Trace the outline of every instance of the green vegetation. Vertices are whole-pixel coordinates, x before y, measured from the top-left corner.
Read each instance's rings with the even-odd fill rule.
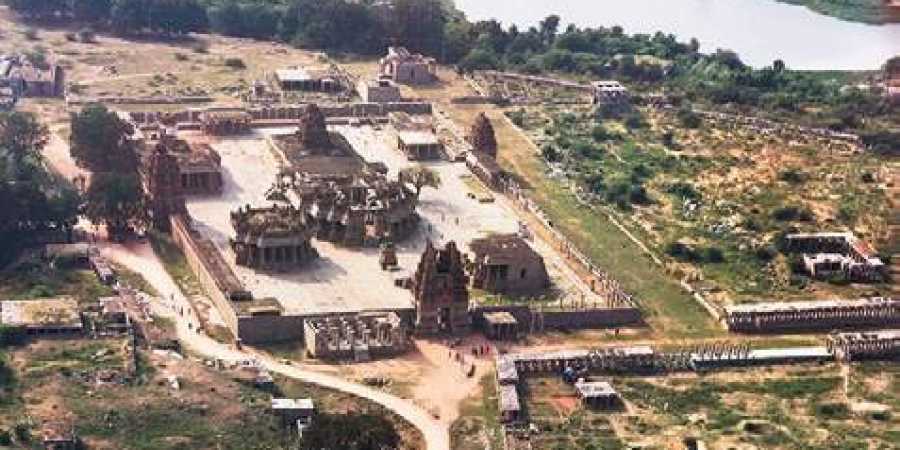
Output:
[[[499,414],[497,407],[498,403],[496,382],[493,375],[487,374],[480,381],[480,395],[465,400],[460,409],[460,416],[452,425],[450,430],[451,446],[454,450],[478,450],[486,448],[503,448],[503,430],[498,420]]]
[[[896,12],[892,14],[890,10],[883,0],[777,0],[787,3],[806,6],[808,8],[819,13],[839,18],[844,20],[876,24],[891,23],[895,23],[900,22],[900,16]]]
[[[92,302],[101,297],[114,295],[111,288],[99,282],[93,271],[63,266],[51,268],[45,264],[26,262],[10,269],[0,272],[0,298],[7,299],[25,299],[66,295],[74,296],[79,302]]]
[[[0,112],[0,249],[0,268],[17,256],[18,251],[38,237],[44,235],[66,236],[71,233],[80,200],[77,192],[65,181],[48,171],[43,163],[42,150],[49,140],[49,131],[31,113]]]
[[[151,245],[154,250],[155,254],[159,257],[168,273],[174,280],[178,284],[181,291],[187,295],[195,295],[202,294],[202,288],[190,267],[184,255],[169,235],[156,231],[152,231],[148,234]]]

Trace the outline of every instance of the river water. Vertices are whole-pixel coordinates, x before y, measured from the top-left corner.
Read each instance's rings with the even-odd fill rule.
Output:
[[[694,37],[699,40],[703,51],[710,52],[720,47],[736,51],[745,63],[758,67],[769,65],[774,59],[783,59],[789,68],[816,70],[878,69],[889,57],[900,55],[900,24],[872,25],[848,22],[813,12],[804,7],[780,3],[773,0],[455,0],[458,9],[464,11],[470,20],[496,19],[507,25],[516,24],[521,30],[536,24],[551,13],[561,16],[561,31],[570,23],[585,27],[621,25],[628,33],[653,33],[657,31],[675,34],[681,42]]]

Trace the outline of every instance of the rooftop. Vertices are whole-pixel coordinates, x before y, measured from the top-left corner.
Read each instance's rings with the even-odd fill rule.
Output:
[[[313,400],[309,398],[298,399],[280,398],[272,398],[272,410],[307,410],[311,411],[315,409]]]
[[[510,312],[502,311],[498,312],[485,313],[484,317],[487,322],[493,325],[514,325],[518,323],[515,318]]]
[[[742,304],[726,306],[725,309],[727,314],[744,313],[783,312],[788,312],[829,308],[848,308],[880,305],[887,306],[892,305],[896,307],[900,305],[900,300],[892,298],[876,297],[851,300],[819,300],[788,302],[780,302],[778,301]]]
[[[71,297],[65,296],[56,298],[10,301],[0,302],[0,323],[5,325],[32,328],[48,327],[83,328],[77,301]]]
[[[575,384],[575,388],[581,398],[606,397],[618,396],[618,393],[613,388],[610,383],[603,381],[592,381],[588,382],[584,381],[580,381]]]
[[[518,261],[541,258],[523,238],[516,234],[499,234],[473,240],[469,245],[470,249],[475,253],[477,261],[486,258],[485,264],[506,264],[513,261]]]
[[[518,393],[515,385],[509,384],[499,386],[500,411],[519,411],[520,407]]]

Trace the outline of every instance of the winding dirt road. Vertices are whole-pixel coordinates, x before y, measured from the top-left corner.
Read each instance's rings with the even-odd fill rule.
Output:
[[[174,319],[179,339],[187,348],[205,357],[227,360],[240,360],[255,359],[270,371],[301,381],[359,396],[379,404],[399,415],[421,431],[428,450],[450,450],[449,431],[447,426],[420,407],[405,399],[330,375],[305,369],[301,366],[282,364],[269,357],[235,349],[217,342],[205,335],[196,331],[197,316],[175,282],[166,271],[162,263],[149,245],[133,243],[125,245],[103,243],[99,245],[102,254],[111,260],[143,276],[159,293],[161,300],[152,304],[155,314]],[[185,314],[177,314],[175,310],[183,310]]]

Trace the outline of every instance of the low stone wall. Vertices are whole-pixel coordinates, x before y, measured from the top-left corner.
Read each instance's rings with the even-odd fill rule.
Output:
[[[537,311],[526,305],[499,305],[497,306],[481,306],[473,308],[471,312],[475,325],[480,329],[484,329],[483,314],[495,312],[508,312],[515,318],[521,331],[535,332],[531,327],[574,330],[578,329],[609,328],[642,324],[642,318],[639,308],[630,307],[576,309],[556,311]]]
[[[237,321],[238,325],[236,335],[244,344],[256,344],[287,341],[303,340],[304,316],[288,315],[258,315],[256,316],[238,316]]]
[[[641,323],[641,315],[638,308],[624,308],[614,308],[582,310],[543,312],[543,324],[545,328],[564,329],[580,329],[617,327]]]

